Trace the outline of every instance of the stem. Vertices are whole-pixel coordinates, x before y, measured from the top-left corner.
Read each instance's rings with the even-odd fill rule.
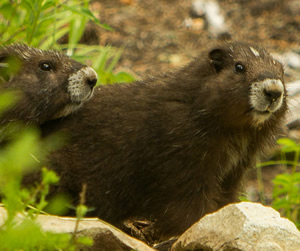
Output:
[[[31,44],[33,38],[37,28],[37,24],[40,16],[42,3],[43,0],[39,0],[38,2],[38,6],[36,10],[34,11],[33,16],[34,14],[33,26],[32,31],[29,35],[28,40],[27,39],[28,44]]]
[[[13,18],[17,11],[18,4],[16,4],[13,2],[12,1],[11,5],[15,5],[13,9],[13,11],[10,16],[7,20],[6,25],[8,28],[10,25],[12,17]],[[4,28],[3,30],[0,34],[0,36],[1,38],[6,31]]]
[[[295,161],[281,160],[277,161],[271,161],[260,163],[257,164],[257,167],[261,167],[273,165],[286,165],[284,166],[290,165],[294,166],[295,165],[296,167],[300,167],[300,163],[295,163]]]
[[[286,164],[284,166],[285,168],[286,173],[288,170],[288,165],[285,152],[282,150],[281,151],[281,158],[282,164]],[[294,165],[294,164],[295,163],[291,164]]]
[[[55,33],[56,35],[56,18],[54,20],[53,27],[53,37],[52,35],[53,39],[51,47],[53,48],[56,42]],[[54,11],[54,16],[56,17],[57,11],[57,5],[55,2]]]
[[[77,234],[79,226],[79,224],[81,220],[84,216],[85,215],[78,215],[77,213],[77,217],[74,229],[72,236],[71,241],[72,244],[76,244]],[[82,190],[80,194],[80,197],[79,206],[81,206],[85,204],[85,197],[86,195],[87,185],[85,184],[82,185]]]
[[[292,176],[295,172],[296,174],[296,169],[298,165],[299,155],[299,151],[298,148],[295,152],[294,163],[292,167]]]
[[[262,204],[266,204],[264,192],[264,187],[262,175],[262,171],[260,166],[257,166],[257,175],[258,189],[259,197]]]

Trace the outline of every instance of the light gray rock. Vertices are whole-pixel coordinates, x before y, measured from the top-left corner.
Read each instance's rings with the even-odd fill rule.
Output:
[[[102,221],[97,218],[85,218],[79,222],[78,230],[77,233],[81,236],[87,236],[92,238],[94,243],[92,247],[86,248],[81,249],[85,251],[91,250],[93,251],[104,250],[129,251],[131,250],[142,251],[154,251],[154,250],[142,242],[129,236],[118,229],[114,227],[109,224]],[[37,217],[37,221],[41,226],[44,231],[49,231],[57,233],[73,233],[75,228],[76,218],[70,217],[63,217],[44,215],[40,215]],[[0,207],[0,227],[4,223],[7,216],[6,211],[3,207]],[[22,215],[18,215],[15,220],[17,221],[21,221],[23,217]]]
[[[191,12],[193,16],[200,17],[205,17],[206,20],[208,25],[208,29],[213,35],[217,35],[228,32],[228,28],[225,22],[225,18],[223,13],[220,8],[218,3],[214,0],[194,0],[193,2],[192,0]]]
[[[287,83],[287,88],[288,94],[289,96],[293,96],[300,95],[300,80],[298,80],[291,82]]]
[[[300,69],[300,55],[297,53],[291,51],[284,54],[285,63],[290,67],[294,69]]]
[[[272,54],[273,57],[287,67],[285,69],[285,72],[287,68],[296,69],[294,70],[299,70],[300,68],[300,53],[298,52],[292,51],[288,51],[282,54],[279,54],[275,52],[273,53]]]
[[[284,250],[285,251],[300,251],[300,233],[292,222],[285,218],[281,218],[279,213],[270,207],[266,207],[258,203],[242,202],[243,203],[232,204],[227,206],[215,213],[207,215],[189,229],[177,240],[172,247],[171,251],[196,250],[208,250],[221,251],[230,250],[251,251],[255,250],[274,251]]]
[[[298,81],[291,82],[286,84],[287,89],[288,97],[289,95],[288,101],[289,111],[286,119],[289,129],[295,129],[299,130],[300,128],[300,112],[299,114],[300,108],[300,80],[296,80]]]
[[[94,245],[91,250],[131,250],[150,251],[154,250],[142,242],[129,236],[113,226],[96,218],[86,218],[80,221],[78,231],[82,235],[92,237],[94,241]],[[71,217],[62,217],[52,216],[40,215],[37,220],[45,231],[51,231],[60,233],[71,232],[71,234],[74,230],[76,219]]]

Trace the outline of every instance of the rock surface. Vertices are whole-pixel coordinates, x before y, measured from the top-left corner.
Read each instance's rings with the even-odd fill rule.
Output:
[[[299,130],[300,128],[300,113],[299,115],[300,107],[300,80],[296,80],[298,81],[291,82],[287,84],[287,89],[289,98],[288,101],[289,108],[289,112],[287,116],[287,124],[290,130],[295,129]]]
[[[232,204],[227,206],[215,213],[207,215],[185,232],[172,247],[171,251],[196,250],[212,250],[216,251],[229,250],[237,250],[248,251],[252,250],[277,251],[281,250],[290,251],[300,250],[300,233],[292,222],[285,218],[281,218],[278,212],[269,207],[265,207],[259,203],[241,202],[243,203]]]
[[[214,35],[220,35],[220,34],[228,32],[228,29],[226,25],[225,18],[218,3],[214,0],[194,0],[192,3],[191,10],[192,16],[199,17],[200,17],[204,16],[206,20],[209,32]]]
[[[92,247],[82,249],[85,251],[97,251],[101,250],[128,251],[132,250],[143,251],[154,251],[154,250],[142,242],[129,236],[116,228],[102,221],[97,218],[86,218],[80,221],[78,229],[78,235],[83,236],[87,236],[92,238],[94,242]],[[39,215],[37,218],[37,222],[42,226],[43,231],[49,231],[59,233],[73,233],[75,228],[76,218],[68,217],[63,217],[44,215]],[[0,207],[0,226],[3,224],[7,216],[5,208]],[[19,215],[16,220],[21,220],[23,216]]]

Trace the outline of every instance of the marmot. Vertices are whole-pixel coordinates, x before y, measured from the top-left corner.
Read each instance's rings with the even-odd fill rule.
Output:
[[[66,132],[71,138],[68,145],[50,155],[48,166],[56,170],[62,178],[56,191],[65,191],[77,198],[83,183],[87,184],[86,204],[95,209],[89,213],[120,227],[125,219],[146,219],[152,221],[162,237],[166,237],[180,234],[207,213],[212,212],[229,203],[236,201],[242,177],[248,168],[254,166],[257,157],[274,139],[283,122],[287,108],[283,66],[261,47],[241,42],[219,42],[205,48],[191,63],[176,72],[129,84],[104,85],[97,89],[92,99],[85,103],[79,111],[72,115],[45,125],[43,129],[45,133],[58,130]]]
[[[76,110],[86,101],[92,96],[93,88],[97,81],[97,73],[91,68],[77,62],[57,51],[49,50],[45,51],[30,47],[24,44],[14,44],[0,47],[0,91],[4,92],[8,90],[13,91],[17,94],[20,93],[16,102],[12,107],[3,114],[0,115],[0,125],[6,124],[15,121],[22,121],[26,124],[30,124],[39,125],[49,120],[68,115]]]

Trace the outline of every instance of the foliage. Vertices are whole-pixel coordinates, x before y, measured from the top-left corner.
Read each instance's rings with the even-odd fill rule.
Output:
[[[23,174],[27,172],[38,163],[36,156],[42,155],[42,149],[49,148],[39,141],[39,135],[38,131],[32,128],[24,129],[18,128],[20,134],[12,139],[12,142],[6,146],[1,148],[0,155],[0,193],[3,199],[2,200],[7,212],[7,217],[3,225],[0,226],[0,244],[1,250],[33,250],[38,248],[38,250],[49,250],[60,249],[69,247],[72,248],[71,240],[71,236],[66,234],[56,234],[42,231],[40,226],[35,222],[35,218],[38,214],[34,214],[32,210],[25,214],[25,209],[33,202],[35,206],[35,212],[40,212],[47,204],[45,197],[48,191],[50,184],[57,182],[58,178],[53,172],[49,171],[43,170],[43,176],[41,184],[31,193],[26,189],[21,189],[21,182]],[[17,224],[15,220],[17,215],[21,216],[24,218]],[[3,129],[1,138],[5,137]],[[19,238],[25,236],[27,238]]]
[[[278,140],[278,144],[282,145],[281,152],[283,163],[286,163],[286,155],[290,153],[294,153],[294,160],[290,163],[292,171],[278,175],[273,181],[274,186],[273,193],[273,207],[278,210],[279,210],[288,218],[292,221],[295,222],[298,227],[300,227],[300,172],[297,172],[297,166],[300,166],[299,159],[300,145],[293,141],[287,138]]]
[[[281,212],[281,214],[289,219],[295,223],[300,228],[300,172],[297,172],[297,167],[300,167],[299,159],[300,153],[300,145],[292,140],[287,138],[283,138],[278,140],[278,144],[281,145],[281,159],[278,161],[270,161],[262,163],[258,165],[258,180],[260,184],[262,184],[262,180],[261,175],[261,167],[265,166],[274,165],[286,165],[286,172],[278,175],[273,179],[273,198],[272,207],[277,210]],[[260,190],[262,195],[261,200],[263,203],[264,199],[263,192],[262,194],[263,189],[262,185],[261,186]],[[292,160],[289,160],[290,156],[292,156]]]
[[[75,250],[78,245],[92,245],[92,241],[88,238],[84,237],[77,238],[75,234],[75,227],[73,236],[66,234],[57,234],[43,231],[35,221],[37,217],[48,204],[46,200],[50,185],[57,183],[59,179],[55,173],[42,167],[42,178],[40,183],[30,190],[27,188],[21,188],[21,184],[23,176],[35,167],[39,166],[41,160],[51,149],[55,149],[58,145],[55,135],[41,141],[38,129],[30,127],[25,127],[19,124],[10,124],[9,126],[1,127],[1,138],[4,143],[8,138],[10,143],[2,145],[0,149],[0,196],[7,213],[6,220],[0,224],[0,250]],[[7,99],[6,93],[0,95],[0,110],[4,110],[3,106],[6,108],[12,104],[11,99]],[[80,220],[84,215],[85,211],[77,209],[78,213],[77,228]],[[14,134],[10,135],[11,132],[18,132],[18,135]],[[84,208],[84,205],[79,205],[78,208]],[[26,236],[26,238],[20,238],[20,236]],[[16,217],[20,220],[16,221]],[[2,101],[7,100],[7,103]]]
[[[53,171],[49,171],[45,168],[42,169],[42,178],[40,183],[32,190],[25,188],[21,188],[22,176],[41,164],[39,160],[46,155],[48,151],[57,147],[57,141],[54,136],[41,141],[38,129],[30,127],[25,127],[19,124],[11,124],[1,128],[1,142],[5,142],[9,139],[9,143],[3,144],[0,150],[0,194],[2,201],[7,213],[6,220],[2,216],[1,220],[5,220],[0,224],[0,250],[74,250],[79,244],[92,245],[91,239],[76,239],[76,243],[70,234],[59,234],[43,231],[40,226],[36,223],[35,219],[42,211],[48,203],[45,199],[49,191],[49,186],[59,181],[59,179]],[[4,93],[0,95],[0,112],[6,109],[14,102],[11,98],[11,93]],[[18,132],[18,136],[14,133],[11,135],[12,132]],[[16,221],[16,217],[20,220]],[[19,238],[25,236],[27,238]]]
[[[93,69],[97,72],[99,81],[98,82],[102,84],[123,83],[128,83],[133,81],[136,79],[132,75],[124,71],[120,71],[115,74],[114,70],[120,58],[123,51],[122,49],[119,49],[108,46],[104,47],[95,46],[77,45],[76,54],[73,55],[73,58],[78,61],[85,62],[90,61]],[[66,49],[63,44],[59,49]]]
[[[55,135],[41,142],[39,132],[36,128],[26,127],[16,123],[5,127],[0,127],[0,140],[1,145],[0,152],[0,193],[3,204],[7,211],[7,218],[0,228],[0,250],[76,250],[79,245],[92,245],[92,240],[82,237],[78,238],[75,233],[81,218],[85,215],[87,209],[83,199],[76,209],[78,218],[73,235],[67,234],[57,234],[43,231],[36,222],[36,218],[46,207],[58,210],[57,205],[68,202],[63,198],[49,203],[46,199],[50,186],[59,181],[55,173],[43,167],[41,182],[33,188],[21,188],[22,177],[35,167],[39,167],[42,159],[49,151],[57,146]],[[56,0],[2,0],[0,4],[0,44],[4,45],[16,42],[22,42],[43,49],[61,49],[76,60],[92,65],[100,77],[100,83],[130,82],[135,79],[126,72],[114,72],[123,50],[111,47],[87,46],[79,43],[89,21],[104,29],[112,29],[108,26],[100,23],[93,13],[89,9],[89,0],[74,0],[70,1]],[[0,93],[0,113],[9,107],[15,100],[13,93]],[[59,44],[57,40],[67,40],[68,44]],[[9,144],[2,144],[4,139],[9,136]],[[0,72],[0,76],[6,76],[7,72]],[[16,216],[21,220],[16,223]],[[0,83],[6,78],[0,78]],[[19,133],[11,135],[11,132]],[[19,238],[25,236],[27,238]]]
[[[0,44],[9,44],[15,42],[24,42],[29,45],[43,49],[47,49],[52,48],[57,49],[64,48],[68,55],[84,63],[88,59],[93,61],[93,66],[100,77],[100,84],[120,82],[131,82],[135,79],[128,72],[119,72],[115,73],[114,69],[120,57],[122,50],[117,50],[111,47],[94,46],[92,47],[79,44],[80,40],[89,21],[94,23],[99,27],[110,30],[112,29],[107,25],[101,24],[95,16],[89,9],[89,0],[74,0],[70,1],[56,0],[24,0],[20,1],[2,0],[0,4]],[[66,37],[69,42],[65,45],[59,45],[57,41]]]
[[[72,49],[77,44],[81,37],[88,21],[91,20],[98,25],[104,28],[109,29],[108,25],[102,25],[94,15],[88,8],[89,0],[85,0],[81,1],[77,0],[66,1],[56,0],[27,0],[17,1],[3,0],[0,5],[1,21],[0,25],[1,35],[1,43],[6,44],[18,41],[23,41],[30,45],[45,49],[52,45],[52,46],[56,45],[56,41],[69,33],[69,48]]]

